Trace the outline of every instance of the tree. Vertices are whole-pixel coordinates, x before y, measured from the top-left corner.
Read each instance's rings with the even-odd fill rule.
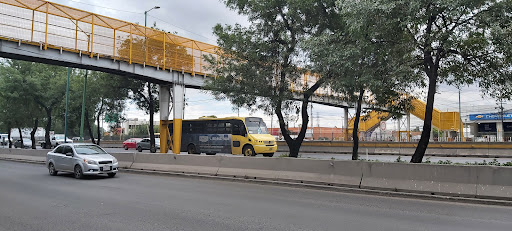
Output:
[[[123,118],[122,113],[124,109],[125,102],[129,96],[129,90],[127,87],[128,78],[106,73],[93,71],[89,72],[87,82],[87,87],[85,117],[85,123],[84,128],[86,128],[93,143],[100,144],[101,142],[101,117],[105,115],[105,119],[109,115],[111,120],[119,121]],[[84,86],[84,77],[86,73],[85,71],[81,71],[79,75],[75,78],[73,82],[70,100],[71,122],[76,125],[74,129],[79,129],[81,118],[82,97]],[[91,120],[96,122],[96,140],[94,137]]]
[[[331,72],[336,76],[328,85],[333,91],[342,94],[344,100],[355,104],[356,112],[353,133],[353,142],[352,159],[357,161],[359,142],[358,131],[359,123],[363,109],[363,103],[375,110],[384,110],[396,117],[409,106],[409,97],[403,96],[415,83],[419,82],[418,75],[414,74],[410,63],[402,63],[405,57],[411,56],[412,49],[407,49],[410,45],[406,39],[400,36],[375,32],[375,28],[370,25],[363,27],[356,23],[349,21],[354,17],[351,13],[344,10],[343,3],[338,5],[339,9],[339,17],[343,23],[325,25],[328,29],[319,35],[310,37],[304,46],[309,60],[307,68],[315,73],[326,75],[326,71]]]
[[[146,112],[150,116],[149,121],[150,150],[150,152],[156,152],[155,140],[154,129],[154,113],[159,111],[158,90],[156,86],[140,80],[132,80],[125,80],[127,89],[131,92],[130,99],[135,102],[138,108]]]
[[[31,126],[33,120],[34,127],[31,133],[32,141],[32,148],[35,148],[35,142],[34,135],[37,128],[40,116],[40,109],[43,109],[46,114],[46,131],[45,138],[46,148],[51,148],[49,133],[52,127],[52,113],[59,105],[63,100],[65,93],[66,76],[67,74],[66,69],[62,67],[16,60],[8,60],[2,68],[2,72],[6,77],[4,84],[5,93],[11,95],[6,97],[11,97],[8,103],[13,104],[18,108],[9,108],[7,114],[12,116],[9,124],[18,128]]]
[[[307,60],[304,56],[305,52],[301,46],[308,38],[326,30],[326,24],[337,23],[335,11],[335,1],[331,0],[311,1],[259,1],[225,0],[225,5],[241,14],[247,16],[252,25],[244,28],[240,25],[229,26],[216,25],[213,32],[218,38],[218,44],[221,50],[217,55],[218,59],[210,56],[208,60],[217,79],[206,84],[205,89],[212,90],[214,96],[218,99],[228,99],[237,107],[244,107],[250,110],[262,110],[269,114],[275,112],[279,121],[281,131],[290,151],[289,157],[297,157],[301,144],[304,139],[309,119],[307,107],[314,92],[335,77],[328,67],[311,85],[305,84],[302,78],[307,72],[304,68]],[[290,113],[301,114],[301,128],[296,139],[292,139],[286,125],[285,116]]]
[[[393,32],[400,36],[407,37],[414,43],[414,61],[418,61],[415,66],[417,71],[424,73],[428,81],[427,103],[422,134],[416,150],[410,162],[420,163],[428,146],[432,124],[432,116],[436,87],[438,83],[445,82],[449,84],[458,83],[472,83],[475,79],[492,78],[496,75],[496,60],[502,59],[490,39],[490,25],[486,23],[488,18],[497,12],[501,12],[500,7],[508,1],[483,0],[425,0],[421,1],[367,0],[360,1],[346,1],[347,10],[352,12],[353,18],[351,22],[356,23],[363,27],[377,27],[377,33],[392,34]],[[401,36],[397,33],[407,33]]]

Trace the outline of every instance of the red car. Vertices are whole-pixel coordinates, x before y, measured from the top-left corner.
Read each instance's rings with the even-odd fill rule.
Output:
[[[132,138],[130,139],[129,139],[123,142],[123,147],[126,151],[127,150],[130,148],[136,149],[137,142],[138,142],[143,139],[139,138]]]

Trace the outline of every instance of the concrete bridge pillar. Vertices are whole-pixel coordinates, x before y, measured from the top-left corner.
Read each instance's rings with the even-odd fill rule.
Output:
[[[160,121],[160,130],[159,128],[160,134],[160,152],[163,153],[167,153],[169,149],[168,137],[170,137],[169,131],[167,127],[168,126],[170,102],[170,85],[166,85],[160,84],[159,87],[159,99]]]
[[[410,142],[411,140],[411,123],[410,118],[411,120],[411,114],[409,113],[407,113],[407,142]]]
[[[497,141],[500,142],[504,142],[504,127],[502,122],[498,122],[496,123],[497,133]]]
[[[344,129],[344,139],[345,141],[349,141],[348,126],[348,107],[345,107],[344,110],[344,119],[343,123]]]
[[[185,107],[184,100],[185,96],[184,75],[183,70],[181,73],[177,73],[173,74],[173,95],[172,99],[173,103],[173,141],[173,145],[172,149],[174,154],[179,154],[180,152],[182,131],[182,122],[184,115],[184,105]]]

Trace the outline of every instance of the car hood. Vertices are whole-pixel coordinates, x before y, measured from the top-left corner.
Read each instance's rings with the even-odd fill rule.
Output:
[[[109,154],[105,154],[89,155],[82,155],[78,154],[79,157],[82,158],[89,160],[100,161],[113,161],[114,157],[113,156]]]

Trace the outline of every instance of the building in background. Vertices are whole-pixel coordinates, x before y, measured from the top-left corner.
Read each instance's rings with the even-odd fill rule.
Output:
[[[475,141],[488,141],[492,142],[495,141],[502,142],[507,141],[511,141],[512,133],[512,111],[511,110],[507,111],[504,111],[502,117],[501,113],[492,113],[470,114],[469,117],[469,121],[466,121],[466,125],[470,127],[470,135],[474,136]]]

